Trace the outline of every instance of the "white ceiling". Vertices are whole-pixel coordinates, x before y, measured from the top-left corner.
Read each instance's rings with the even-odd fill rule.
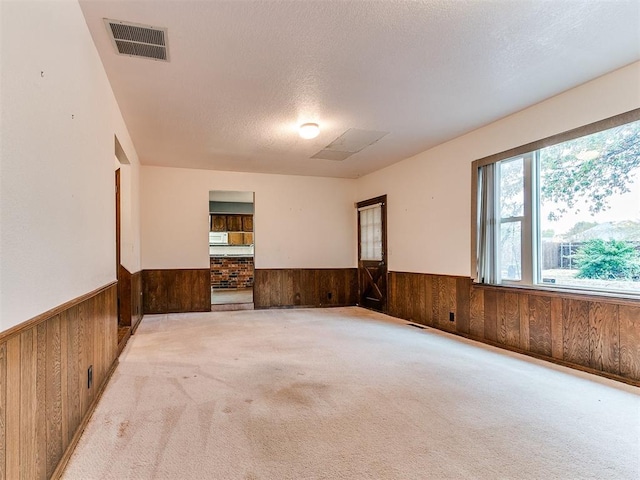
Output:
[[[142,163],[148,165],[354,178],[376,170],[489,123],[594,78],[640,59],[640,0],[543,0],[303,1],[143,1],[79,1]],[[104,17],[168,28],[170,63],[115,55],[103,21]],[[389,132],[383,139],[342,161],[309,159],[350,128]],[[302,140],[297,133],[297,125],[307,122],[319,122],[322,133],[313,140]]]

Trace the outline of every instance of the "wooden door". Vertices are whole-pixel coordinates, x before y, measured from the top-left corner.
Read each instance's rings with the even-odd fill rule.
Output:
[[[358,213],[358,268],[359,290],[359,305],[371,309],[382,312],[387,312],[387,281],[386,212],[386,195],[357,203]]]

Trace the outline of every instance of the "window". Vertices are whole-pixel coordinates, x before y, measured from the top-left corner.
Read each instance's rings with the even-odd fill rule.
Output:
[[[382,261],[382,204],[378,203],[377,204],[359,208],[360,222],[360,260]]]
[[[551,287],[640,294],[640,109],[614,118],[479,161],[474,163],[474,173],[477,177],[476,218],[474,261],[477,281],[481,283]]]

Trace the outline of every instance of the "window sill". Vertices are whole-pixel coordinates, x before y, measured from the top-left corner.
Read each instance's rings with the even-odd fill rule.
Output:
[[[534,286],[526,285],[500,285],[480,283],[472,280],[472,287],[482,289],[503,291],[508,292],[508,291],[529,292],[534,295],[538,295],[554,297],[571,298],[582,300],[586,300],[612,302],[619,304],[627,304],[636,306],[640,305],[640,295],[616,293],[612,292],[598,292],[567,288],[557,287],[547,287],[538,285]]]

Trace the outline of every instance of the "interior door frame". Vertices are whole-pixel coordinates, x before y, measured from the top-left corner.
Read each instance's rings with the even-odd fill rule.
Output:
[[[123,294],[122,289],[122,284],[120,276],[121,252],[121,169],[117,168],[115,171],[115,229],[116,239],[115,237],[116,245],[116,270],[117,292],[117,314],[118,324],[123,324],[122,320],[121,302]]]
[[[388,308],[388,280],[387,247],[387,194],[356,203],[357,213],[357,238],[358,250],[357,254],[358,266],[358,305],[367,308],[382,312],[387,314]],[[365,261],[361,260],[361,239],[360,208],[369,206],[381,203],[382,241],[382,261]],[[372,268],[376,266],[384,271],[381,275],[382,285],[378,285],[381,291],[382,295],[379,309],[371,306],[364,297],[366,284],[363,279],[366,272],[367,268]]]

